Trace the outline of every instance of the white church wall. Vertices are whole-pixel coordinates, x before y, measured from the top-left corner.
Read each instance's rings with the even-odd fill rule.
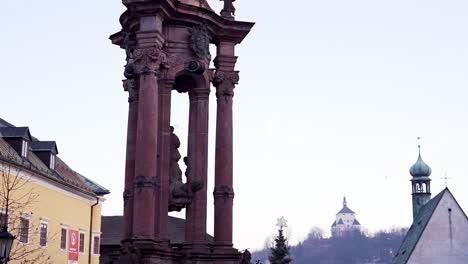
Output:
[[[454,199],[450,192],[446,192],[442,198],[413,252],[407,264],[468,264],[468,220]],[[448,212],[450,207],[451,213]]]

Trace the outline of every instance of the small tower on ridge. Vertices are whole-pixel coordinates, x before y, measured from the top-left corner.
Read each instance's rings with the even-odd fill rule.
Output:
[[[411,182],[412,186],[412,192],[413,214],[413,219],[415,219],[419,211],[426,203],[430,201],[431,197],[431,193],[430,184],[431,180],[429,176],[431,175],[432,171],[430,167],[422,160],[420,146],[419,144],[419,154],[418,158],[416,162],[410,169],[410,173],[412,176]]]

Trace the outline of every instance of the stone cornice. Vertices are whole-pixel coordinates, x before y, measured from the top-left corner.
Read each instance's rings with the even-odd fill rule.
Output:
[[[139,23],[139,17],[159,14],[164,17],[171,17],[170,23],[177,24],[199,24],[201,19],[213,35],[212,43],[216,44],[221,41],[232,42],[238,44],[245,38],[255,23],[231,20],[222,17],[214,12],[207,9],[190,5],[184,4],[176,0],[159,1],[137,0],[123,0],[123,3],[127,6],[128,10],[123,13],[120,19],[123,31],[113,34],[110,38],[113,44],[122,46],[123,38],[123,32],[134,31]]]

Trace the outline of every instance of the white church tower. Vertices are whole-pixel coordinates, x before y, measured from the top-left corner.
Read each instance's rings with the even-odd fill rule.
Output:
[[[342,236],[351,231],[359,231],[361,230],[361,226],[357,219],[356,220],[355,212],[348,208],[346,198],[345,196],[343,199],[343,207],[336,215],[336,219],[333,223],[331,229],[331,233],[333,237],[340,236]]]

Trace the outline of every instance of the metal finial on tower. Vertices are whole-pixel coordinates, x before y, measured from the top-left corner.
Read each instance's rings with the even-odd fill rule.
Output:
[[[417,138],[418,142],[418,150],[420,156],[421,150],[421,137],[418,136]]]
[[[344,195],[343,202],[343,207],[347,207],[347,201],[345,196]]]

